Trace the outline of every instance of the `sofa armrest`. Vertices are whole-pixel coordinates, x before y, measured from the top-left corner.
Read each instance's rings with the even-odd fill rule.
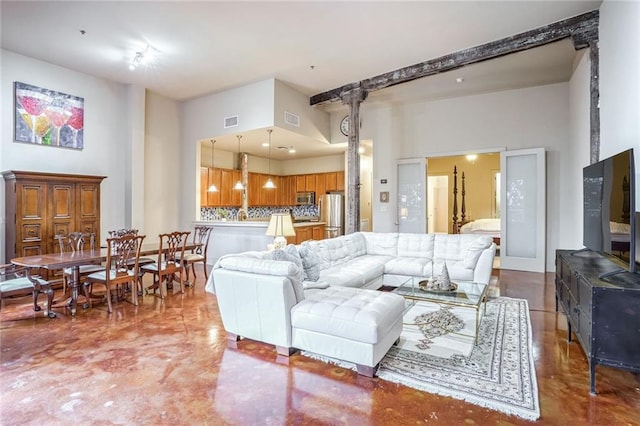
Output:
[[[284,275],[263,274],[222,268],[213,270],[218,305],[225,331],[247,338],[284,347],[291,347],[291,324],[290,313],[291,309],[297,302],[293,284],[288,276]]]
[[[482,252],[476,264],[474,271],[474,277],[473,281],[477,283],[489,284],[492,272],[493,266],[494,256],[495,258],[496,246],[494,242],[489,247]]]

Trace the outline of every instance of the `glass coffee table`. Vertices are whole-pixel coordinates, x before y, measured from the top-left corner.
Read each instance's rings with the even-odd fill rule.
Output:
[[[423,301],[445,305],[475,309],[476,317],[476,322],[474,340],[474,344],[477,344],[481,305],[484,315],[486,308],[486,302],[488,285],[474,282],[456,281],[457,289],[453,291],[444,291],[424,290],[419,287],[419,282],[428,278],[410,278],[396,288],[393,292],[402,296],[406,299],[414,302]]]

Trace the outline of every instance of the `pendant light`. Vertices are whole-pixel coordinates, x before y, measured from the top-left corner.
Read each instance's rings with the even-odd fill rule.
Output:
[[[269,164],[268,168],[269,172],[269,176],[266,182],[263,186],[264,189],[274,189],[277,187],[276,186],[272,180],[270,174],[270,164],[271,144],[271,134],[273,130],[272,129],[268,129],[267,131],[269,136],[269,153],[268,164]]]
[[[242,176],[241,179],[235,183],[234,187],[232,188],[235,190],[244,190],[245,188],[242,182]],[[240,147],[240,141],[242,137],[241,135],[237,135],[238,143],[238,161],[240,161],[240,156],[241,152]]]
[[[212,152],[211,156],[212,158],[211,163],[211,167],[214,167],[214,146],[216,141],[215,140],[211,140],[212,148]],[[207,191],[208,192],[218,192],[218,190],[214,183],[212,183],[209,187]]]

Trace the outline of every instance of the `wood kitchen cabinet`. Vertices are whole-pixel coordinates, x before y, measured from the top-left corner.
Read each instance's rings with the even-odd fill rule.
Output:
[[[220,193],[221,185],[221,170],[217,168],[209,168],[209,172],[208,181],[209,181],[208,186],[215,185],[218,191],[214,192],[208,192],[208,205],[215,207],[220,206],[221,202],[221,191]]]
[[[305,191],[310,192],[315,192],[316,190],[316,174],[306,174],[305,177]]]
[[[238,181],[242,182],[242,170],[233,170],[232,172],[231,187],[230,191],[231,191],[231,206],[242,207],[242,197],[243,191],[239,190],[233,189],[235,185]]]
[[[312,228],[312,239],[315,240],[321,240],[325,238],[325,225],[313,225]]]
[[[247,193],[249,206],[260,206],[260,194],[262,189],[260,181],[261,179],[260,174],[256,173],[248,173],[248,189]]]
[[[232,205],[232,195],[234,182],[233,181],[233,171],[228,169],[220,169],[221,179],[221,184],[218,188],[220,195],[220,206],[228,207]]]
[[[5,183],[5,212],[7,220],[5,235],[5,251],[7,260],[17,257],[50,253],[54,253],[59,246],[54,236],[76,231],[95,233],[97,243],[100,241],[100,185],[105,176],[76,175],[17,171],[6,171],[2,173]]]
[[[316,174],[315,197],[315,201],[316,205],[318,205],[320,201],[322,195],[326,194],[327,191],[326,186],[326,181],[325,174],[318,174],[317,176]]]
[[[295,178],[296,186],[295,184],[296,190],[296,192],[305,192],[306,190],[306,182],[305,175],[296,175]]]
[[[295,228],[296,236],[296,244],[299,244],[305,241],[313,239],[312,226],[300,226],[302,227],[297,227]]]
[[[344,191],[345,189],[345,173],[344,171],[341,171],[337,172],[336,190],[339,191]]]
[[[328,191],[336,191],[337,189],[337,172],[331,172],[329,173],[325,173],[324,175],[325,185],[325,189]]]
[[[208,175],[209,171],[208,167],[200,167],[200,201],[201,207],[209,207],[207,190],[208,188]]]

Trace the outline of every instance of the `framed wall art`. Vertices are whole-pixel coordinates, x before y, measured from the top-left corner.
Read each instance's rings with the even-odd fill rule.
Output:
[[[70,95],[39,87],[15,81],[14,85],[15,101],[15,119],[14,136],[16,142],[51,146],[83,150],[84,122],[84,98]]]

